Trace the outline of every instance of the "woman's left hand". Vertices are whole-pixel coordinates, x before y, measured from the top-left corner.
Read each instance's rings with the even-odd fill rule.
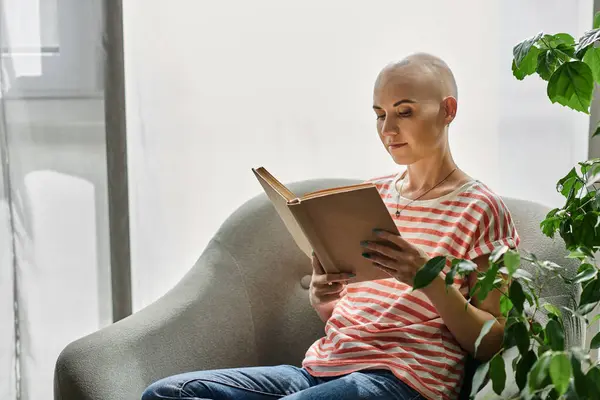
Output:
[[[363,256],[373,262],[375,267],[379,268],[386,272],[392,277],[403,283],[413,286],[414,278],[417,272],[430,258],[425,252],[396,234],[380,230],[374,230],[375,235],[378,237],[378,241],[368,241],[360,242],[364,249]]]

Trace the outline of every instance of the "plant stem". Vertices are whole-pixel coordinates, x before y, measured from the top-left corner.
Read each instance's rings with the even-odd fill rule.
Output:
[[[560,65],[564,64],[564,60],[563,62],[560,57],[559,58],[556,52],[556,49],[550,46],[546,40],[542,37],[540,40],[545,44],[548,49],[552,52],[556,59],[560,64]],[[570,56],[567,55],[569,58],[570,60]]]

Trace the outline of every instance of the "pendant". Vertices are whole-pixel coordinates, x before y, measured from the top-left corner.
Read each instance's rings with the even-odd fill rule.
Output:
[[[395,214],[397,218],[398,217],[400,216],[400,212],[398,209]]]

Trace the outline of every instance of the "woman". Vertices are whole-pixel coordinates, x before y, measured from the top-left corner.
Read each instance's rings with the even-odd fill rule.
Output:
[[[427,287],[413,292],[412,285],[416,273],[430,258],[438,255],[473,260],[481,271],[487,269],[489,253],[500,244],[516,249],[519,239],[508,211],[500,198],[488,188],[459,169],[453,160],[448,143],[448,127],[457,114],[457,90],[453,74],[442,60],[428,54],[416,54],[382,69],[375,84],[374,103],[379,137],[395,162],[406,167],[406,172],[373,180],[398,227],[400,235],[379,231],[377,242],[363,242],[364,256],[390,275],[389,279],[347,284],[348,274],[325,274],[317,257],[312,259],[313,273],[309,300],[324,323],[326,335],[309,347],[301,368],[289,365],[192,372],[163,379],[151,385],[144,393],[142,399],[247,399],[251,400],[281,398],[289,400],[346,399],[455,399],[459,394],[466,353],[470,353],[480,360],[489,360],[501,348],[504,324],[499,307],[500,291],[494,291],[482,302],[466,298],[477,277],[474,272],[465,279],[459,278],[447,290],[443,272]],[[495,322],[475,353],[474,344],[484,323],[495,318]]]

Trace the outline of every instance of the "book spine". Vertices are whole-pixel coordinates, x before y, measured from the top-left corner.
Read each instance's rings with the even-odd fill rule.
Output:
[[[329,254],[320,237],[317,231],[310,215],[308,203],[299,201],[287,205],[290,210],[311,246],[314,252],[317,256],[326,273],[335,273],[339,271]]]

